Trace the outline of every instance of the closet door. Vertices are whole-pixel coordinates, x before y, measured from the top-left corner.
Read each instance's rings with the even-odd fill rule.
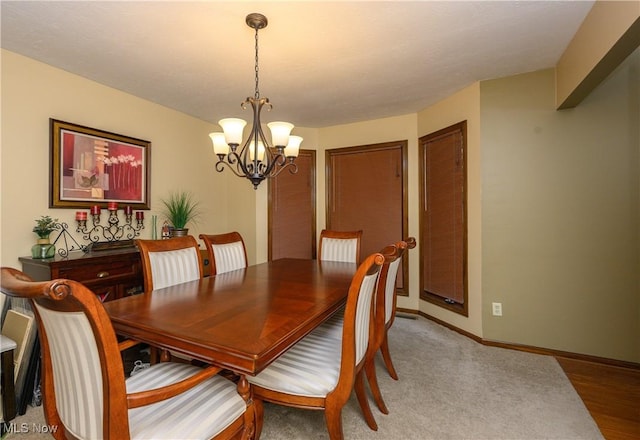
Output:
[[[268,242],[268,257],[270,261],[282,258],[295,258],[310,259],[315,258],[316,252],[315,233],[316,216],[315,212],[316,196],[315,184],[316,152],[312,150],[300,150],[296,163],[298,167],[298,172],[292,175],[287,169],[273,179],[269,179]]]
[[[466,189],[466,122],[463,122],[420,138],[421,160],[420,174],[421,182],[421,208],[420,212],[421,234],[421,298],[430,302],[467,316],[467,294]]]
[[[407,237],[407,218],[406,175],[407,141],[397,141],[379,144],[326,150],[327,202],[327,229],[338,230],[364,230],[361,242],[361,259],[372,253],[380,251],[383,247],[397,242]],[[408,266],[405,259],[402,271],[399,271],[398,281],[399,293],[407,295],[409,287],[405,288]]]

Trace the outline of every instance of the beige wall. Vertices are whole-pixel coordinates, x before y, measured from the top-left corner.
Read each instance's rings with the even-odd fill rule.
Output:
[[[481,83],[482,205],[482,282],[483,332],[486,339],[515,343],[636,362],[640,362],[640,250],[639,229],[640,183],[640,48],[575,109],[555,111],[553,69]],[[503,303],[503,317],[491,317],[491,305],[493,301]]]
[[[190,233],[196,236],[201,232],[225,232],[233,225],[246,237],[251,260],[255,260],[255,195],[252,187],[227,173],[220,174],[214,171],[214,158],[208,134],[215,127],[208,123],[10,52],[2,50],[1,199],[1,265],[20,267],[17,257],[28,255],[37,237],[31,230],[35,219],[46,214],[68,223],[75,230],[74,216],[76,209],[48,209],[49,167],[49,117],[151,141],[151,212],[147,213],[146,227],[140,237],[150,238],[151,230],[150,217],[161,210],[160,199],[173,190],[181,189],[189,191],[202,203],[204,214],[196,225],[190,225]]]

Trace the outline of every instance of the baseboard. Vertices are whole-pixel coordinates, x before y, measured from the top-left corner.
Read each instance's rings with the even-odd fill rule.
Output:
[[[484,339],[423,312],[410,309],[397,308],[397,312],[412,315],[418,315],[423,317],[447,328],[471,339],[483,345],[504,348],[557,357],[562,357],[589,362],[630,369],[640,370],[640,363],[626,361],[595,356],[532,346],[502,342]]]

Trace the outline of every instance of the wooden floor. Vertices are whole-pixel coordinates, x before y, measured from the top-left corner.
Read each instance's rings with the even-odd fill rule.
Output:
[[[606,440],[640,440],[640,370],[611,366],[579,360],[560,357],[556,358],[567,376],[582,399]]]

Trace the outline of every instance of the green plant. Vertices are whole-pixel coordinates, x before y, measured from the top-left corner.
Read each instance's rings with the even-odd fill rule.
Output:
[[[161,200],[165,207],[164,214],[172,224],[174,228],[181,229],[185,228],[186,224],[196,219],[200,215],[199,206],[199,202],[195,201],[190,193],[182,191],[171,193],[167,199]]]
[[[41,216],[41,218],[35,220],[36,224],[37,225],[33,227],[32,231],[37,234],[39,238],[44,239],[48,238],[51,233],[56,229],[58,219],[53,219],[49,216]]]

